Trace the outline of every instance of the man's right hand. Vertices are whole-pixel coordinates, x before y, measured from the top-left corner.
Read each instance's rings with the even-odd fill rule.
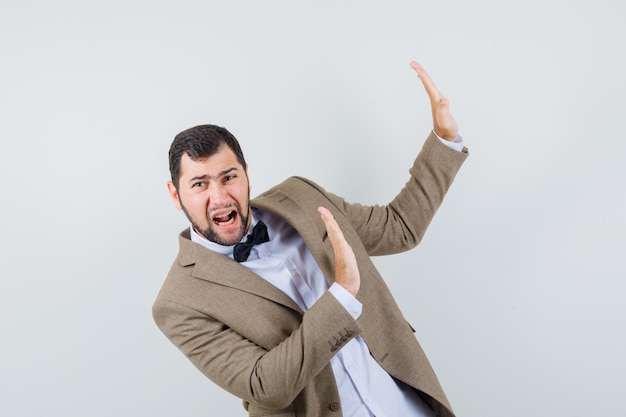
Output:
[[[335,254],[335,282],[339,284],[354,296],[356,296],[360,287],[360,276],[354,253],[352,249],[345,239],[341,230],[329,210],[323,207],[319,207],[318,210],[325,224],[327,232]]]

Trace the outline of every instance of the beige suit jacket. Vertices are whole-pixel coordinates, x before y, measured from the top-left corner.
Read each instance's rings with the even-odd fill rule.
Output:
[[[305,313],[289,298],[266,281],[234,261],[190,241],[189,230],[181,232],[179,253],[153,306],[153,316],[160,329],[207,377],[242,400],[250,416],[298,417],[341,416],[341,405],[330,361],[343,345],[357,335],[364,337],[372,355],[389,374],[415,388],[439,416],[453,416],[450,405],[425,355],[382,278],[370,260],[370,256],[396,253],[410,249],[419,242],[467,154],[449,149],[431,134],[410,171],[411,177],[397,197],[386,206],[366,206],[349,203],[306,179],[293,177],[255,198],[252,205],[281,217],[295,228],[303,238],[329,283],[333,283],[334,255],[317,207],[323,206],[331,210],[356,255],[361,277],[361,287],[357,297],[363,305],[362,315],[355,321],[328,291]]]

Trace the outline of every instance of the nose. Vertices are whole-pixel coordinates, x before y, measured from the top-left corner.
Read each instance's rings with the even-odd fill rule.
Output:
[[[215,185],[209,189],[209,196],[211,205],[219,207],[223,204],[227,202],[229,198],[227,191],[223,186],[219,185]]]

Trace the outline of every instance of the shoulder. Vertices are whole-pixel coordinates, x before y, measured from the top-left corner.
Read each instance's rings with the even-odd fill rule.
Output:
[[[316,194],[327,194],[326,190],[318,184],[308,178],[297,176],[292,176],[263,193],[258,196],[258,198],[267,196],[279,192],[289,195],[293,195],[313,193]]]
[[[199,294],[201,289],[206,289],[207,283],[221,270],[223,265],[229,259],[222,255],[211,251],[192,241],[189,235],[189,229],[185,229],[179,236],[179,251],[169,270],[167,275],[157,296],[157,303],[161,301],[173,301],[180,302],[192,300]]]
[[[294,176],[288,178],[279,184],[259,195],[252,200],[252,206],[272,211],[272,209],[281,206],[288,206],[287,202],[295,203],[298,207],[304,209],[306,213],[311,210],[315,218],[317,215],[317,207],[324,206],[333,211],[333,209],[343,211],[345,203],[343,198],[328,191],[320,185],[310,179],[298,176]]]

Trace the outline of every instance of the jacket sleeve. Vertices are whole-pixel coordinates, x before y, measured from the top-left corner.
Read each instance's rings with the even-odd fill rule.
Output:
[[[330,293],[326,292],[301,318],[301,323],[290,335],[273,347],[259,345],[218,320],[196,309],[167,297],[158,297],[153,307],[153,316],[160,329],[191,361],[206,376],[221,387],[247,402],[269,409],[276,410],[287,408],[301,391],[329,364],[330,359],[350,340],[361,332],[359,325]]]
[[[348,203],[342,198],[331,193],[326,193],[330,201],[343,213],[354,228],[369,255],[384,255],[398,253],[414,248],[422,239],[433,217],[440,206],[458,171],[468,155],[466,148],[461,153],[446,146],[431,132],[409,171],[411,177],[395,198],[386,206],[376,205],[367,206],[355,203]]]

